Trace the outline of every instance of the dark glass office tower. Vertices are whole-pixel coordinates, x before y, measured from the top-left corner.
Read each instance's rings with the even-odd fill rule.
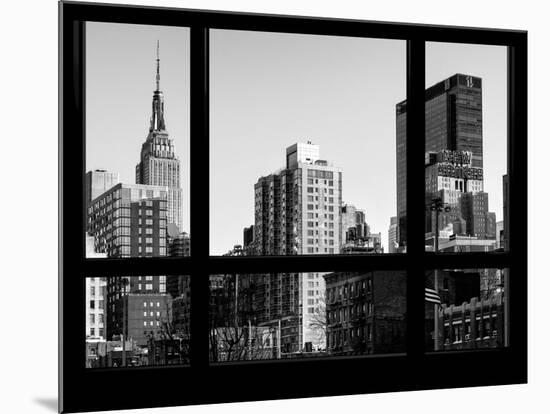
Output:
[[[428,88],[425,93],[425,124],[426,178],[426,189],[429,193],[428,198],[438,197],[447,198],[450,204],[457,204],[460,194],[453,194],[454,190],[462,193],[483,192],[483,148],[482,125],[482,78],[461,74],[456,74]],[[406,120],[407,110],[406,101],[396,104],[397,207],[398,227],[397,241],[401,249],[406,245]],[[461,219],[470,220],[454,208],[452,217],[442,221],[441,225],[451,225],[453,220],[457,233],[468,234],[467,230],[457,224]],[[431,223],[427,223],[427,231],[430,231]],[[472,228],[467,222],[465,228]]]
[[[482,131],[482,82],[481,78],[460,74],[456,74],[426,90],[425,116],[426,144],[426,152],[438,152],[442,150],[467,151],[472,153],[472,167],[483,168]]]

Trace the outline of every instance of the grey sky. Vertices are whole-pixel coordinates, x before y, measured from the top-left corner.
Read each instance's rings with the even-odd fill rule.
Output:
[[[189,32],[188,28],[104,23],[86,23],[86,170],[102,168],[120,173],[121,182],[135,184],[135,166],[139,161],[141,146],[148,134],[152,97],[155,86],[156,62],[156,43],[160,40],[161,76],[160,85],[165,97],[165,114],[166,128],[175,142],[176,152],[181,162],[183,197],[183,231],[189,231]]]
[[[254,184],[260,176],[267,175],[284,166],[286,147],[296,142],[312,141],[320,146],[321,156],[343,170],[343,200],[365,210],[372,232],[381,232],[386,250],[389,221],[396,209],[395,146],[395,104],[406,98],[405,41],[212,30],[211,36],[210,84],[211,92],[210,238],[212,254],[223,254],[235,244],[242,244],[242,228],[254,223]],[[120,173],[123,182],[135,183],[134,170],[148,130],[155,71],[155,50],[157,38],[161,45],[161,88],[165,93],[167,129],[174,140],[181,161],[184,198],[184,230],[189,231],[189,32],[185,28],[97,23],[87,23],[87,169],[102,168]],[[427,87],[457,72],[483,77],[483,93],[485,188],[489,194],[490,210],[496,212],[498,221],[502,218],[502,178],[506,165],[506,50],[502,47],[442,44],[427,44]]]

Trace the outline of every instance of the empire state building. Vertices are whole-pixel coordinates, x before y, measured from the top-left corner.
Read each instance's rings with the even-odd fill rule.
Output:
[[[183,217],[182,210],[182,191],[180,183],[180,161],[176,155],[174,143],[167,132],[164,117],[164,96],[160,88],[160,69],[159,46],[157,41],[156,89],[153,93],[152,110],[149,132],[146,139],[141,148],[140,161],[136,166],[136,184],[141,184],[167,187],[167,223],[175,223],[180,231],[182,230]]]

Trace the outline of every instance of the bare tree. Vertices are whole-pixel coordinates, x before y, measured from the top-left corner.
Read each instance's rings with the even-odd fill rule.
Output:
[[[271,358],[272,352],[269,328],[256,326],[252,297],[254,292],[253,277],[246,277],[242,275],[215,276],[211,281],[211,292],[209,337],[210,353],[210,361],[215,362]]]
[[[326,313],[327,309],[326,302],[326,291],[322,291],[318,299],[318,303],[315,305],[314,312],[310,317],[309,321],[308,326],[314,333],[319,343],[323,343],[326,349],[327,327],[327,317]]]
[[[182,312],[178,312],[178,317],[176,321],[173,317],[174,313],[170,305],[170,302],[167,301],[165,305],[165,314],[155,318],[159,325],[159,329],[157,332],[151,331],[148,336],[149,340],[153,341],[157,340],[174,347],[179,356],[179,363],[188,363],[189,361],[190,332],[189,317],[189,309],[186,303]],[[182,297],[174,299],[184,300],[186,298]]]

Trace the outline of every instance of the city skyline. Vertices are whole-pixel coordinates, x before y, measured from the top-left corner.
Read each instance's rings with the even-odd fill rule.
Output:
[[[253,177],[267,176],[285,166],[283,149],[297,142],[311,141],[320,146],[321,157],[342,170],[343,201],[364,210],[372,232],[381,232],[384,249],[388,251],[387,234],[391,217],[396,215],[395,138],[395,105],[406,98],[404,74],[399,87],[387,79],[400,79],[393,72],[405,69],[405,51],[397,41],[260,33],[213,31],[211,38],[211,225],[210,230],[211,254],[224,254],[235,244],[242,244],[242,229],[254,223],[253,210]],[[485,189],[489,195],[489,209],[497,213],[497,220],[502,220],[502,177],[506,172],[506,51],[503,47],[427,43],[426,88],[458,72],[483,77],[483,133],[485,168]],[[241,149],[239,154],[254,154],[237,159],[229,155],[232,149]],[[230,199],[231,203],[223,202],[223,211],[219,210],[220,199]],[[253,125],[251,133],[242,127],[246,118],[246,125]],[[327,82],[330,86],[328,92],[319,92]],[[374,106],[366,97],[377,96]],[[325,101],[345,103],[342,108]],[[350,69],[350,60],[357,65]],[[228,135],[236,138],[228,141]]]
[[[270,34],[261,33],[258,39],[272,41],[269,58],[276,60],[292,39],[295,56],[273,69],[271,60],[262,61],[267,73],[241,55],[235,67],[222,63],[223,73],[212,72],[212,91],[220,86],[220,77],[247,76],[245,69],[268,75],[274,69],[271,80],[252,78],[252,90],[230,91],[240,82],[221,83],[222,95],[212,95],[211,220],[220,214],[231,219],[224,224],[238,226],[238,239],[255,237],[251,244],[229,251],[234,243],[223,246],[221,254],[239,255],[380,253],[380,234],[384,234],[384,247],[389,250],[384,228],[396,211],[395,191],[389,191],[396,172],[388,167],[388,159],[398,168],[397,194],[403,194],[403,154],[395,149],[403,147],[403,106],[395,102],[403,84],[386,75],[378,83],[367,81],[394,59],[403,41],[310,37],[270,39]],[[218,361],[218,351],[230,361],[233,344],[238,345],[240,358],[252,359],[255,345],[261,347],[260,358],[309,353],[314,356],[399,351],[387,346],[395,340],[404,343],[405,276],[390,271],[382,276],[346,272],[318,273],[280,273],[239,280],[244,275],[220,275],[210,279],[211,292],[217,298],[211,311],[211,357]],[[140,160],[135,164],[135,184],[117,168],[87,172],[89,246],[108,257],[188,256],[190,241],[186,233],[170,231],[170,225],[181,223],[181,165],[165,114],[164,87],[160,87],[162,73],[157,38],[153,95],[147,139],[141,141]],[[167,284],[166,276],[121,276],[100,281],[104,284],[88,285],[89,302],[87,306],[90,366],[126,366],[129,351],[132,365],[182,363],[188,358],[190,286],[184,279],[173,279]],[[462,95],[443,96],[436,110],[426,104],[427,150],[444,152],[428,154],[430,178],[426,183],[426,191],[448,186],[446,174],[440,185],[431,181],[447,158],[474,168],[483,166],[483,157],[481,78],[467,73],[438,81],[437,92],[464,84]],[[479,194],[479,201],[467,200],[483,190],[482,169],[464,181],[459,177],[449,190],[475,212],[483,228],[475,236],[494,239],[494,213],[491,230],[486,226],[488,193]],[[450,304],[477,297],[497,298],[501,276],[499,272],[477,271],[464,292],[444,300]],[[265,134],[249,128],[256,122],[271,121],[285,110],[291,110],[275,125],[266,126],[271,134],[290,133],[302,127],[324,133],[322,143],[308,139],[298,139],[280,150],[281,140],[267,136],[272,152],[261,139]],[[356,54],[362,46],[369,50],[360,57],[379,55],[375,62],[363,61],[363,70],[352,71],[343,79],[333,75],[343,68],[337,53]],[[293,64],[309,68],[308,77],[297,86],[296,67],[285,73],[280,92],[270,88],[281,83],[277,76]],[[246,213],[245,203],[254,207],[254,229],[233,216],[237,208]],[[215,182],[222,177],[234,185],[223,187],[234,204],[219,201]],[[498,337],[502,317],[473,331]],[[108,135],[98,144],[90,143],[91,154],[98,158],[106,147]],[[254,203],[237,192],[254,181]],[[442,251],[461,251],[459,237],[440,247]],[[219,165],[216,157],[220,142],[229,143],[234,151],[225,151]],[[177,358],[156,358],[161,348],[172,347]],[[234,235],[213,226],[210,241],[222,246],[217,234]],[[286,155],[283,164],[267,172],[267,165],[279,157],[274,154]],[[172,326],[171,304],[179,308],[179,328]],[[239,130],[245,132],[244,142],[222,139]],[[213,45],[213,68],[225,59]],[[463,342],[464,327],[445,337]],[[442,303],[436,276],[432,299]],[[439,326],[441,316],[436,305],[433,316],[434,328]],[[362,244],[370,235],[377,237],[377,247]],[[336,305],[341,300],[354,301],[352,307]],[[235,103],[227,107],[219,104],[230,97]],[[436,329],[435,349],[439,350],[440,339]],[[238,42],[249,53],[254,47]],[[377,322],[390,329],[373,329]],[[322,39],[324,48],[311,47]],[[250,116],[251,104],[259,111]],[[464,110],[453,112],[453,103]],[[234,60],[233,51],[222,48]],[[98,113],[93,112],[92,131]],[[447,149],[467,150],[452,154]],[[329,119],[318,118],[324,110]],[[465,228],[455,232],[465,237]],[[249,123],[241,121],[241,110]],[[373,106],[369,99],[377,92]],[[479,306],[472,300],[472,312]],[[331,92],[316,88],[321,84]],[[366,294],[369,299],[356,304]],[[471,217],[464,221],[471,228]],[[321,145],[329,148],[326,156]],[[230,174],[237,170],[243,177]],[[96,305],[105,312],[95,312]],[[123,134],[125,144],[131,140]]]
[[[404,73],[405,50],[402,41],[259,33],[213,31],[211,38],[211,254],[223,254],[242,241],[242,229],[253,223],[253,187],[257,177],[267,175],[284,166],[283,149],[294,143],[310,140],[321,146],[321,156],[343,170],[343,203],[348,203],[366,211],[366,220],[373,232],[381,232],[384,249],[388,251],[387,233],[391,217],[395,215],[395,130],[394,105],[406,97]],[[120,182],[134,183],[134,169],[140,155],[136,146],[143,142],[150,115],[150,98],[154,83],[154,59],[156,40],[161,40],[162,81],[167,103],[167,126],[181,161],[184,220],[183,231],[189,231],[189,206],[188,29],[100,23],[87,23],[87,38],[87,170],[102,168],[120,175]],[[490,46],[442,44],[427,43],[426,87],[459,71],[484,78],[483,96],[485,184],[489,197],[489,209],[497,213],[497,221],[502,219],[502,176],[505,172],[506,48]],[[337,79],[341,65],[347,66],[345,88],[337,81],[325,85],[324,101],[338,102],[343,109],[330,113],[337,105],[323,105],[317,95],[307,96],[303,93],[316,88],[328,73]],[[258,152],[261,156],[249,156],[238,166],[228,154],[240,147],[240,140],[248,153]],[[401,79],[384,94],[385,79],[384,66],[402,74],[390,76]],[[237,111],[249,116],[243,139],[227,139],[239,135]],[[253,90],[241,89],[243,99],[233,93],[245,80],[258,88],[267,83],[276,85]],[[380,85],[369,94],[359,94],[366,87],[359,81],[374,78]],[[280,97],[295,87],[300,98],[290,106]],[[243,100],[261,108],[269,96],[274,103],[251,115]],[[361,134],[331,133],[343,125],[352,125]],[[356,127],[376,118],[386,120],[383,128],[370,123],[367,128]],[[281,76],[275,76],[282,68],[270,64],[288,54]],[[229,188],[240,196],[231,198],[231,203],[222,202]],[[271,53],[254,53],[267,42]],[[340,65],[329,62],[334,56],[345,57]],[[146,39],[151,48],[139,47],[139,39]],[[225,47],[232,44],[244,50],[239,53]],[[117,99],[105,101],[106,94],[116,95]],[[377,152],[371,151],[375,134]],[[380,98],[374,105],[369,98],[373,96]],[[261,73],[256,79],[249,76],[252,72]],[[232,174],[216,172],[225,168]],[[461,59],[467,54],[476,59]],[[372,68],[375,59],[380,67]],[[226,105],[227,99],[232,99],[232,105]],[[295,69],[299,76],[290,76]],[[118,49],[124,50],[123,54],[115,53]],[[234,125],[226,124],[230,117]],[[282,122],[294,118],[294,123]],[[281,126],[274,122],[281,118]],[[310,68],[301,73],[299,68]],[[319,125],[312,125],[316,118]]]
[[[404,41],[395,40],[212,30],[211,34],[210,87],[211,154],[210,177],[210,230],[211,254],[223,254],[235,244],[242,244],[242,229],[254,223],[254,185],[260,176],[266,176],[286,166],[285,149],[294,144],[310,141],[320,147],[320,157],[342,170],[342,201],[364,209],[371,231],[386,234],[390,216],[395,215],[395,104],[406,95],[406,46]]]

